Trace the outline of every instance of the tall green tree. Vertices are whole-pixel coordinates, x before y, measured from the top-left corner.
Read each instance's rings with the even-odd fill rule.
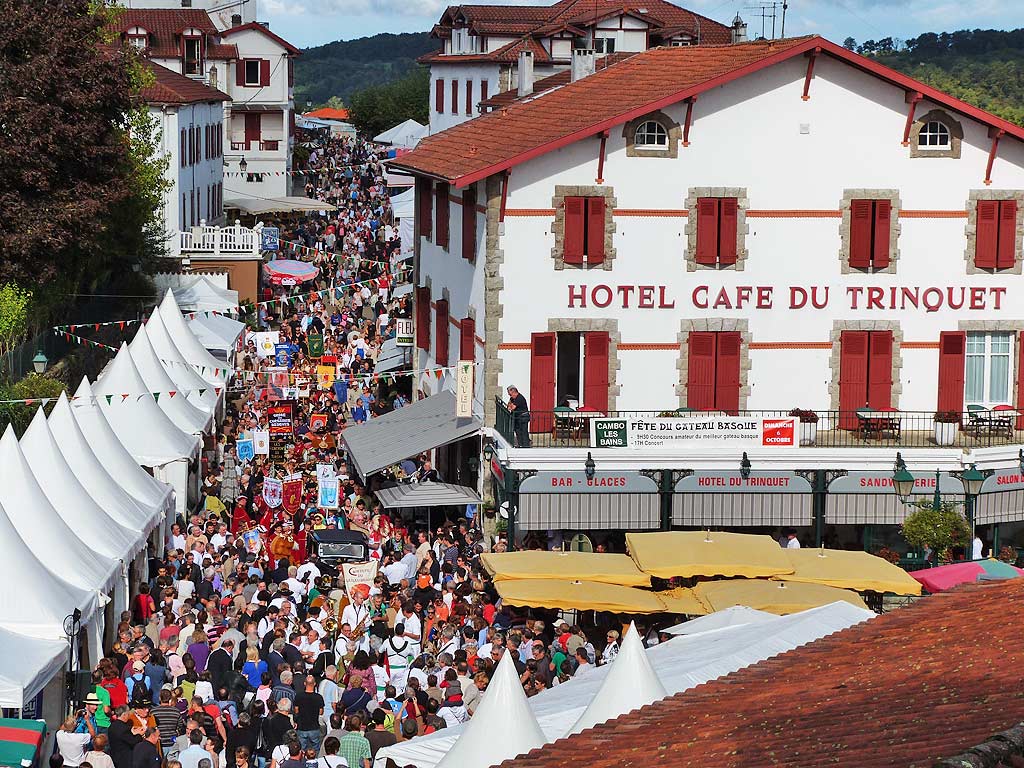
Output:
[[[410,118],[426,125],[429,119],[429,71],[424,68],[418,70],[399,80],[385,85],[368,88],[355,94],[351,97],[349,109],[351,122],[365,135],[372,137]]]

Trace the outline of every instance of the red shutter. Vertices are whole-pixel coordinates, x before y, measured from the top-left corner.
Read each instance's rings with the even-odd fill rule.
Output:
[[[485,101],[488,96],[488,80],[481,80],[480,89],[480,100]]]
[[[840,427],[846,429],[856,428],[858,424],[855,411],[867,405],[868,375],[868,331],[842,331],[840,342],[840,376],[839,387]]]
[[[238,60],[236,63],[236,86],[245,86],[245,60]]]
[[[1017,389],[1017,411],[1022,414],[1016,420],[1015,429],[1024,429],[1024,331],[1018,337]]]
[[[717,334],[717,352],[715,364],[715,406],[717,410],[721,410],[731,414],[736,414],[739,409],[740,379],[740,356],[741,340],[739,332],[721,332]]]
[[[891,201],[884,199],[874,200],[874,231],[873,256],[873,266],[880,269],[888,267],[890,258],[891,240],[890,222],[891,218]]]
[[[417,179],[418,211],[418,215],[419,235],[428,239],[431,237],[432,229],[433,202],[432,197],[432,182],[428,179]]]
[[[609,334],[605,332],[586,332],[584,336],[584,374],[583,403],[586,408],[604,413],[608,413],[609,397]]]
[[[260,86],[269,86],[271,73],[270,61],[261,59],[260,62]]]
[[[451,112],[454,116],[458,114],[458,80],[451,80]]]
[[[890,408],[892,404],[892,373],[893,339],[891,331],[876,331],[870,333],[869,342],[869,356],[867,401],[870,408],[878,410]]]
[[[532,333],[531,338],[531,364],[529,405],[531,416],[530,432],[550,432],[553,425],[552,413],[555,399],[555,351],[556,333]]]
[[[716,265],[718,260],[718,198],[699,198],[697,204],[697,240],[695,260],[697,264],[708,265]]]
[[[444,114],[444,81],[439,79],[435,81],[435,111],[439,114]]]
[[[871,200],[851,200],[851,217],[849,263],[851,267],[860,268],[869,268],[871,261],[871,236],[873,212]]]
[[[939,362],[938,366],[937,411],[946,411],[963,412],[964,406],[966,332],[940,332]]]
[[[716,334],[709,332],[689,332],[688,337],[687,404],[692,410],[715,410],[715,376]]]
[[[465,99],[465,114],[468,116],[472,115],[472,80],[466,80]]]
[[[603,262],[605,254],[605,223],[606,201],[604,197],[592,197],[586,199],[586,205],[587,216],[586,223],[587,230],[586,237],[586,255],[588,264],[598,264]]]
[[[738,201],[734,198],[723,198],[720,203],[718,260],[719,264],[726,265],[735,264],[737,259],[738,222]]]
[[[181,129],[180,134],[180,166],[183,168],[187,166],[187,142],[185,129]]]
[[[439,299],[436,303],[435,330],[435,360],[438,365],[443,367],[449,365],[449,340],[450,336],[449,319],[449,304],[447,300],[443,299]]]
[[[463,192],[462,219],[462,257],[472,263],[476,258],[477,233],[476,190],[468,186]]]
[[[436,225],[436,244],[444,249],[448,249],[449,245],[449,222],[450,214],[449,185],[446,183],[438,183],[435,188],[436,206],[435,205]]]
[[[1017,214],[1017,202],[1013,199],[999,201],[999,221],[998,242],[996,258],[996,266],[1000,269],[1011,268],[1015,265],[1016,255],[1017,228],[1016,224]]]
[[[462,320],[460,324],[460,361],[474,361],[475,357],[475,320],[468,317]]]
[[[564,197],[564,220],[563,259],[566,264],[582,264],[584,259],[584,231],[586,218],[585,203],[585,198],[579,197]]]
[[[429,350],[430,346],[430,302],[431,304],[430,288],[425,286],[418,286],[416,289],[416,344],[419,349]]]
[[[995,269],[997,262],[999,215],[999,201],[989,200],[978,200],[977,204],[976,217],[976,243],[975,266],[979,268]]]

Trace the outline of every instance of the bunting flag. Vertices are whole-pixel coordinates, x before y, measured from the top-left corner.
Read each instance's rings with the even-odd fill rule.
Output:
[[[387,273],[387,274],[365,280],[348,282],[333,285],[327,289],[316,289],[305,293],[288,296],[282,296],[267,300],[256,302],[257,306],[275,304],[280,304],[283,308],[294,307],[304,302],[308,297],[334,290],[336,299],[342,298],[344,289],[371,284],[377,284],[381,277],[385,276],[392,279],[398,277],[398,273]]]
[[[124,403],[134,396],[130,393],[117,393],[91,397],[69,396],[68,398],[72,405],[77,406],[87,402],[98,403],[105,401],[107,405],[115,405],[114,397],[120,397],[116,404]],[[202,397],[209,389],[199,389],[197,390],[176,390],[164,392],[152,392],[135,395],[131,402],[137,402],[148,394],[153,396],[154,400],[158,402],[160,397],[166,393],[170,398],[178,394],[186,395],[192,392],[199,392]],[[41,398],[7,399],[0,400],[0,404],[19,404],[30,405],[39,404],[45,406],[58,398]],[[233,392],[242,391],[248,391],[233,388],[215,387],[214,390],[218,396],[225,390]]]
[[[279,240],[280,251],[293,255],[300,256],[308,254],[315,258],[322,255],[335,261],[348,261],[358,264],[390,264],[389,260],[374,260],[355,255],[348,255],[315,247],[311,247],[297,241]]]
[[[95,341],[66,331],[63,331],[58,328],[54,328],[55,335],[62,337],[69,343],[77,343],[90,348],[97,348],[110,350],[116,352],[118,348]]]
[[[91,329],[97,333],[101,327],[118,326],[119,330],[124,330],[128,326],[147,322],[148,318],[137,319],[119,320],[89,323],[83,323],[64,325],[57,325],[52,327],[57,335],[74,335],[78,331],[84,329]],[[225,313],[214,310],[186,313],[182,314],[189,319],[194,319],[200,315],[206,317],[213,315],[223,316]]]

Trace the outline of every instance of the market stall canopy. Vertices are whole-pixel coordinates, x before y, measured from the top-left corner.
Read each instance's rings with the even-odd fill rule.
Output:
[[[168,290],[158,308],[166,331],[187,362],[191,364],[206,381],[222,386],[232,366],[230,360],[226,363],[215,358],[203,347],[186,325],[172,292]]]
[[[203,275],[195,275],[189,284],[173,289],[173,295],[181,310],[186,313],[201,312],[232,312],[237,310],[239,305],[238,292],[217,286],[207,277]]]
[[[702,684],[744,668],[874,617],[872,612],[842,602],[788,616],[773,616],[771,622],[726,627],[713,631],[673,639],[645,651],[650,663],[669,696],[680,694]],[[606,678],[615,667],[616,661],[537,694],[527,700],[549,743],[564,737],[598,694]],[[389,747],[381,748],[375,758],[374,768],[384,768],[390,759],[399,766],[414,765],[418,768],[435,768],[467,726],[460,724]]]
[[[395,338],[388,338],[382,343],[381,348],[374,367],[374,371],[378,373],[383,373],[411,366],[411,361],[412,355],[410,347],[398,347]]]
[[[68,657],[69,646],[65,640],[36,638],[0,628],[0,658],[11,660],[0,673],[0,708],[21,709],[34,699],[56,674],[60,673]]]
[[[263,277],[272,284],[288,286],[310,281],[316,278],[320,271],[318,267],[310,263],[292,259],[279,259],[263,264]]]
[[[175,509],[174,493],[171,486],[156,479],[140,466],[114,432],[101,408],[88,380],[83,377],[70,408],[76,422],[99,461],[113,478],[117,478],[117,483],[145,508],[159,511],[159,521],[166,519]]]
[[[901,568],[881,558],[861,550],[808,549],[783,549],[784,554],[794,569],[794,573],[771,577],[776,580],[819,584],[861,592],[868,591],[901,595],[921,595],[921,584]]]
[[[153,393],[154,400],[175,426],[187,434],[200,435],[212,433],[214,422],[211,412],[200,408],[189,401],[187,393],[178,392],[178,386],[169,375],[164,363],[159,359],[150,341],[146,325],[140,325],[138,331],[128,347],[131,356],[149,392]]]
[[[1024,574],[1024,570],[992,558],[983,560],[954,563],[934,568],[912,571],[908,575],[917,581],[930,593],[936,593],[950,589],[960,584],[986,580],[1017,578]]]
[[[281,197],[255,199],[237,198],[225,199],[223,205],[225,209],[235,209],[247,214],[256,215],[271,213],[305,212],[314,211],[333,211],[338,209],[334,205],[321,201],[299,196],[285,196]]]
[[[145,325],[149,341],[169,376],[180,391],[185,393],[188,401],[204,412],[210,414],[216,414],[220,397],[210,383],[200,376],[192,365],[188,363],[169,335],[159,312],[154,312]],[[192,328],[195,321],[190,321],[189,327]],[[231,322],[229,318],[222,318]]]
[[[428,481],[428,482],[404,484],[381,488],[374,493],[383,507],[388,509],[417,507],[462,506],[469,504],[479,504],[481,499],[472,489],[452,484]]]
[[[509,579],[494,582],[494,585],[503,603],[514,606],[570,610],[591,610],[630,614],[651,614],[667,612],[664,603],[652,592],[636,588],[591,581],[551,579]]]
[[[740,605],[779,615],[785,615],[841,601],[846,602],[856,607],[866,609],[866,604],[856,592],[818,584],[794,582],[790,583],[757,579],[731,579],[725,580],[700,582],[694,588],[695,596],[714,612],[733,606]]]
[[[543,746],[547,741],[529,704],[510,653],[506,653],[499,662],[486,691],[472,717],[450,750],[440,761],[439,768],[489,768]]]
[[[4,544],[4,555],[0,560],[0,583],[6,586],[0,590],[0,628],[37,638],[66,641],[63,626],[64,618],[76,608],[82,611],[82,623],[87,624],[95,617],[99,603],[99,594],[95,589],[78,587],[64,580],[40,561],[19,533],[3,505],[0,501],[0,539]]]
[[[494,580],[517,579],[551,579],[592,581],[623,586],[650,587],[650,577],[638,570],[631,558],[621,554],[562,551],[523,550],[509,553],[484,553],[481,557],[481,563]]]
[[[656,593],[659,598],[665,605],[667,613],[694,616],[701,616],[710,613],[709,608],[697,598],[694,592],[691,588],[680,587],[674,589],[662,591]]]
[[[793,569],[777,542],[768,536],[721,532],[697,531],[674,531],[654,533],[626,533],[627,549],[640,570],[653,576],[666,579],[674,577],[716,576],[758,578],[792,573]]]
[[[456,416],[456,399],[454,393],[446,390],[356,426],[349,427],[340,434],[356,471],[364,479],[378,471],[408,458],[477,434],[483,426],[479,418],[460,418]]]
[[[20,767],[38,764],[38,754],[46,734],[46,722],[35,720],[11,719],[3,718],[0,722],[0,766]]]
[[[667,634],[674,635],[690,635],[731,626],[760,623],[777,620],[778,615],[743,606],[733,606],[723,610],[708,614],[676,625],[662,631]]]
[[[223,315],[211,314],[209,315],[199,315],[187,321],[187,326],[194,334],[202,346],[208,350],[215,358],[230,364],[239,339],[246,330],[245,323]]]
[[[396,195],[391,198],[391,206],[393,215],[395,219],[413,218],[415,209],[415,189],[408,189]]]
[[[427,127],[410,118],[374,137],[373,142],[407,148],[413,148],[424,138],[428,135],[429,131]]]

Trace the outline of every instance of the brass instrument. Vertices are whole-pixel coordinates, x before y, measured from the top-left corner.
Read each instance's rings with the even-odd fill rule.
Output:
[[[337,632],[339,625],[337,618],[332,615],[328,617],[321,622],[321,625],[326,632],[332,635]]]

